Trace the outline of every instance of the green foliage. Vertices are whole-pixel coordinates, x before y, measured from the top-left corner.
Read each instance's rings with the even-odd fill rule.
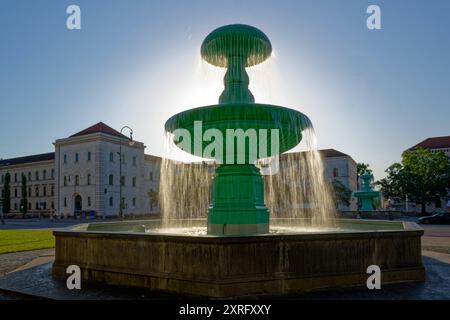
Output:
[[[20,209],[23,215],[25,216],[25,213],[26,215],[28,209],[27,186],[27,179],[25,175],[23,174],[22,173],[21,182],[21,196]]]
[[[422,213],[425,213],[425,206],[426,204],[446,197],[450,188],[450,159],[442,152],[432,152],[427,149],[419,148],[412,151],[408,151],[403,154],[402,163],[396,163],[390,166],[386,171],[389,175],[385,178],[380,180],[377,184],[381,186],[381,190],[386,197],[392,198],[396,197],[403,198],[407,197],[414,202],[422,205]]]
[[[6,214],[10,213],[10,209],[11,209],[10,205],[11,201],[11,194],[10,185],[11,177],[9,172],[5,173],[4,182],[2,193],[2,209],[4,214]]]
[[[340,181],[336,179],[332,179],[334,180],[331,183],[334,196],[333,198],[334,198],[336,206],[340,204],[348,206],[350,205],[352,191],[348,188]]]
[[[157,206],[159,203],[159,194],[158,192],[151,189],[148,193],[149,199],[150,197],[151,205],[153,206]]]
[[[357,174],[358,178],[365,172],[372,173],[372,169],[368,168],[371,166],[369,164],[363,163],[357,163]]]

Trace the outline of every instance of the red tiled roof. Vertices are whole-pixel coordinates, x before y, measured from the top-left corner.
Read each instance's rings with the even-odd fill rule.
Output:
[[[331,157],[350,157],[350,156],[344,153],[334,149],[321,149],[323,150],[318,150],[322,156],[326,158]],[[282,157],[280,158],[286,157],[298,155],[299,156],[305,153],[303,152],[305,151],[300,151],[302,152],[285,153],[279,156]]]
[[[321,156],[328,157],[348,157],[350,156],[346,154],[337,150],[333,149],[323,149],[318,151],[323,155]]]
[[[440,137],[432,137],[428,138],[417,144],[409,149],[407,150],[412,150],[416,149],[420,147],[422,148],[433,149],[437,149],[446,148],[450,147],[450,136],[442,136]]]
[[[96,124],[75,134],[70,136],[70,137],[74,137],[86,135],[96,133],[103,133],[118,137],[122,136],[122,138],[124,138],[128,139],[129,138],[114,129],[110,127],[102,122],[100,122]]]

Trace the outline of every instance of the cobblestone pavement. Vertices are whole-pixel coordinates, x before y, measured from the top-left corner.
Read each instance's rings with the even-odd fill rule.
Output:
[[[41,256],[46,255],[54,255],[54,249],[42,249],[44,250],[39,250],[20,252],[12,253],[0,254],[0,277],[4,276],[5,274],[22,266],[28,263]]]

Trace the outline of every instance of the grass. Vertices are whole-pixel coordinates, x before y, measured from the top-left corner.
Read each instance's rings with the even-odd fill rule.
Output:
[[[51,248],[55,248],[55,240],[52,234],[52,230],[0,230],[0,254],[7,253]]]

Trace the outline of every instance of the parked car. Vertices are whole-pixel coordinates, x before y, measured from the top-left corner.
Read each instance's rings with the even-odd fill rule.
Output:
[[[450,224],[450,213],[446,212],[439,212],[441,213],[436,213],[430,216],[428,216],[420,217],[418,220],[419,223],[424,224]]]

